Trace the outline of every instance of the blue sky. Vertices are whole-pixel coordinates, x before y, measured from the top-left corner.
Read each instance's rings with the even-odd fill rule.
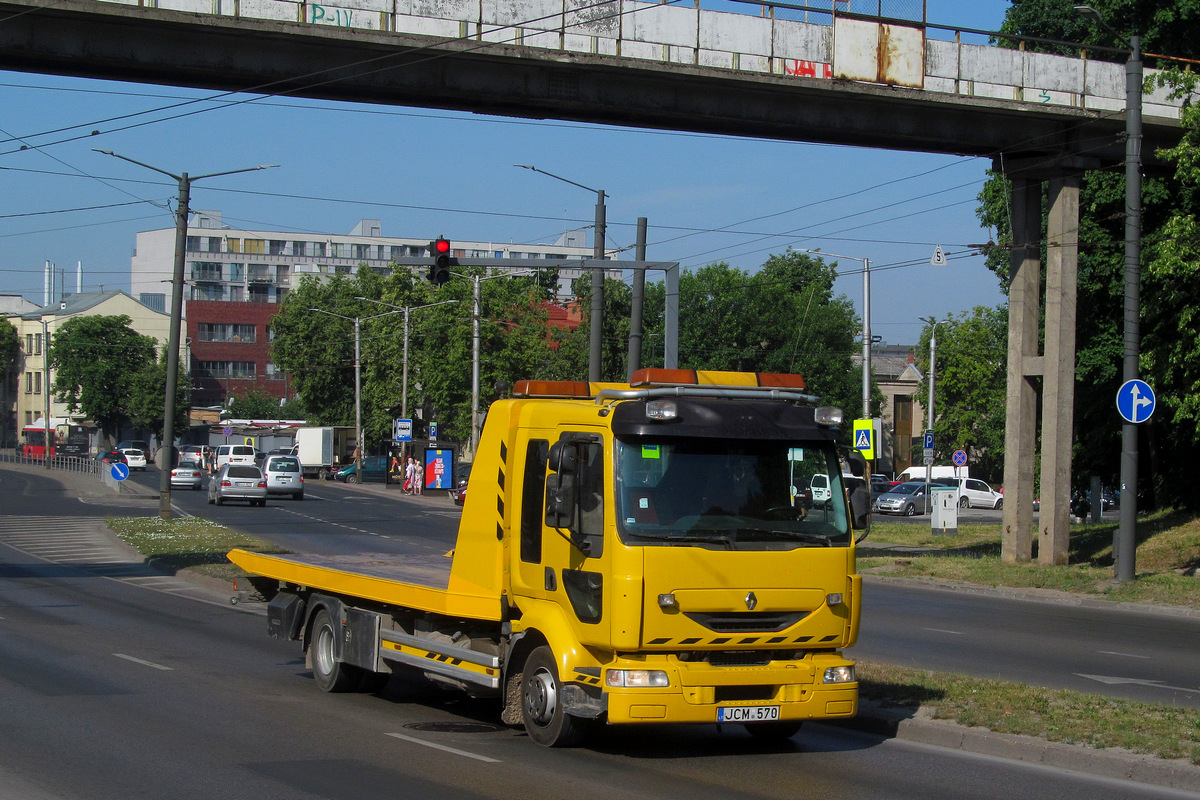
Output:
[[[76,262],[83,261],[85,290],[163,291],[161,287],[130,286],[129,265],[137,231],[174,226],[164,202],[177,194],[173,181],[91,150],[108,149],[167,170],[197,175],[269,163],[280,168],[201,182],[193,187],[192,208],[220,209],[231,226],[314,233],[348,233],[361,218],[381,218],[385,235],[507,242],[551,242],[565,229],[590,224],[595,195],[511,165],[530,164],[608,193],[609,246],[633,245],[637,216],[649,218],[649,258],[695,267],[719,260],[752,271],[771,253],[795,246],[872,260],[872,330],[888,344],[913,344],[920,334],[922,316],[949,314],[1004,302],[996,278],[965,246],[989,239],[973,215],[987,160],[499,118],[427,110],[280,99],[258,100],[173,119],[136,117],[116,123],[112,118],[167,106],[174,100],[212,96],[196,90],[0,72],[0,165],[6,190],[0,198],[0,293],[18,293],[40,303],[45,260],[68,272],[66,286],[74,288]],[[987,30],[999,28],[1008,0],[928,0],[929,22]],[[861,310],[862,284],[859,261],[842,259],[837,287]],[[103,134],[48,146],[79,131],[35,138],[35,134],[77,125]],[[939,243],[951,260],[941,268],[927,263]],[[705,233],[746,219],[734,232]],[[39,146],[19,151],[20,138]]]

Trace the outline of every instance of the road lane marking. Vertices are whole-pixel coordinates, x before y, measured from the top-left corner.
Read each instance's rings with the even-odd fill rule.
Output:
[[[1099,653],[1109,655],[1130,658],[1148,660],[1152,660],[1152,657],[1144,655],[1124,653],[1113,651],[1098,651]]]
[[[927,627],[923,630],[951,635],[965,635],[965,633],[963,632],[941,629]]]
[[[171,671],[174,669],[167,666],[144,660],[124,654],[118,653],[113,653],[114,656],[125,660],[153,668],[165,671]]]
[[[502,763],[500,760],[458,749],[398,733],[391,732],[384,735],[420,745],[489,763]]]
[[[1075,673],[1076,676],[1109,685],[1125,684],[1146,686],[1152,688],[1200,694],[1200,689],[1167,685],[1160,681],[1132,678]]]

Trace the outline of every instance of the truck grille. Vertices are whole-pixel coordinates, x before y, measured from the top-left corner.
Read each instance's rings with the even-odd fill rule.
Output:
[[[768,632],[777,632],[790,627],[807,616],[809,612],[770,612],[720,613],[690,612],[685,615],[693,621],[711,630],[722,633]]]

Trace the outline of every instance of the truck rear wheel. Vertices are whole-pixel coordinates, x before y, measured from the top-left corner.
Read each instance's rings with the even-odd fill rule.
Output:
[[[521,707],[524,726],[531,740],[540,745],[550,747],[569,747],[579,744],[585,736],[589,721],[574,717],[566,713],[562,703],[562,684],[559,678],[556,661],[549,647],[541,645],[531,653],[523,668],[521,695]]]
[[[333,693],[355,691],[362,681],[362,671],[357,667],[336,661],[335,646],[337,634],[328,611],[322,608],[314,618],[310,643],[310,656],[315,680],[322,691]]]

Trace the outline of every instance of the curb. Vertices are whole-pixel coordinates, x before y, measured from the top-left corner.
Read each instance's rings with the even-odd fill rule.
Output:
[[[1098,777],[1122,780],[1191,792],[1200,792],[1200,768],[1185,760],[1168,760],[1115,748],[1104,749],[1047,741],[1029,736],[999,733],[934,719],[931,709],[922,707],[913,715],[901,709],[888,709],[860,699],[859,717],[842,721],[824,721],[818,724],[894,739],[1078,772]]]

